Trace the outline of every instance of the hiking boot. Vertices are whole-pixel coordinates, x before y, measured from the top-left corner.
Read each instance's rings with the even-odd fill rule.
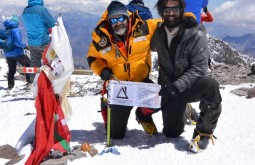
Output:
[[[13,85],[8,85],[7,89],[10,90],[15,86]]]
[[[138,123],[142,125],[144,131],[148,134],[153,135],[158,133],[157,130],[156,126],[151,116],[152,115],[146,116],[145,117],[142,113],[140,108],[137,108],[136,113],[136,119],[138,122]]]
[[[210,138],[211,139],[213,144],[214,144],[213,135],[211,134],[200,133],[196,128],[194,131],[193,138],[190,143],[189,148],[192,151],[196,153],[200,152],[202,150],[206,149],[209,143]]]
[[[25,90],[26,89],[27,90],[31,90],[32,88],[32,83],[27,83],[26,86]]]
[[[151,119],[151,120],[147,122],[143,121],[138,121],[139,124],[141,124],[144,130],[147,134],[154,135],[158,133],[157,130],[157,129],[154,122],[152,118]]]

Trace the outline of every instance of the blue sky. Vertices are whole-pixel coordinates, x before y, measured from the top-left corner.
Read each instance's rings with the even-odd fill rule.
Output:
[[[234,36],[239,36],[243,34],[251,33],[255,33],[255,20],[254,22],[255,15],[255,0],[209,0],[208,8],[211,12],[214,17],[214,22],[210,23],[204,23],[207,29],[207,32],[218,37],[223,37],[227,35]],[[46,7],[52,10],[58,10],[62,11],[69,10],[80,12],[78,11],[84,11],[88,12],[92,14],[101,15],[102,13],[107,7],[111,0],[51,0],[43,0]],[[25,7],[27,4],[27,0],[1,0],[1,4],[0,11],[7,6],[11,9],[13,5]],[[148,6],[152,11],[155,17],[157,17],[156,12],[153,8],[157,0],[144,0],[146,6]],[[132,0],[118,0],[126,4]]]

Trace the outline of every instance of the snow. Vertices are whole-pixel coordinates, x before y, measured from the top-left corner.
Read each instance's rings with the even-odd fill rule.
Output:
[[[162,122],[161,111],[154,115],[152,115],[159,132],[157,135],[150,136],[145,133],[135,119],[134,109],[129,117],[128,129],[125,138],[121,140],[111,140],[114,146],[122,154],[116,155],[110,153],[106,153],[102,155],[97,155],[91,158],[87,153],[87,157],[68,162],[68,164],[74,165],[83,164],[90,164],[97,165],[101,164],[108,165],[108,164],[115,165],[120,164],[129,165],[138,164],[142,165],[177,164],[207,164],[211,165],[218,164],[232,164],[254,164],[255,159],[254,155],[255,147],[254,143],[255,133],[254,125],[255,108],[255,98],[249,99],[231,94],[230,91],[237,88],[255,86],[255,84],[242,84],[237,86],[225,85],[221,90],[223,100],[222,105],[223,109],[216,129],[214,134],[217,138],[214,146],[210,145],[207,149],[197,154],[192,154],[187,151],[193,132],[195,126],[185,125],[185,132],[178,138],[166,138],[162,133]],[[106,147],[106,136],[103,121],[101,114],[97,112],[100,108],[100,95],[94,96],[73,97],[69,98],[73,109],[73,117],[67,122],[72,135],[71,146],[87,142],[94,146],[100,152]],[[30,123],[34,119],[35,115],[24,115],[27,113],[35,113],[34,100],[31,94],[26,96],[12,97],[7,97],[1,98],[0,115],[0,146],[8,144],[14,147],[22,134]],[[4,95],[7,81],[0,70],[0,96]],[[86,76],[76,76],[72,75],[72,80],[78,81],[82,82]],[[17,86],[21,85],[25,83],[17,79],[15,82]],[[199,113],[198,103],[192,103],[192,105]],[[0,165],[10,160],[0,158]],[[17,164],[23,164],[28,156],[28,153],[26,157]],[[95,81],[96,79],[92,76],[90,76]]]

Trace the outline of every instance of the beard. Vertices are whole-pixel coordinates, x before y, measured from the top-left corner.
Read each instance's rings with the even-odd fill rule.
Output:
[[[122,36],[126,34],[127,28],[125,25],[121,24],[122,25],[115,26],[113,29],[114,32],[118,35]]]
[[[165,17],[164,20],[164,25],[168,28],[172,29],[180,25],[181,21],[181,18],[180,17],[172,16],[167,16],[169,17]]]

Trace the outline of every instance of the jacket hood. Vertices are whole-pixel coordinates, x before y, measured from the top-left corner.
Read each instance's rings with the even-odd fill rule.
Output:
[[[6,19],[3,23],[3,25],[4,25],[6,29],[10,29],[17,28],[19,24],[19,23],[13,20],[9,19],[7,21]]]
[[[43,6],[44,5],[44,1],[42,0],[28,0],[28,6],[32,6],[37,5]]]

